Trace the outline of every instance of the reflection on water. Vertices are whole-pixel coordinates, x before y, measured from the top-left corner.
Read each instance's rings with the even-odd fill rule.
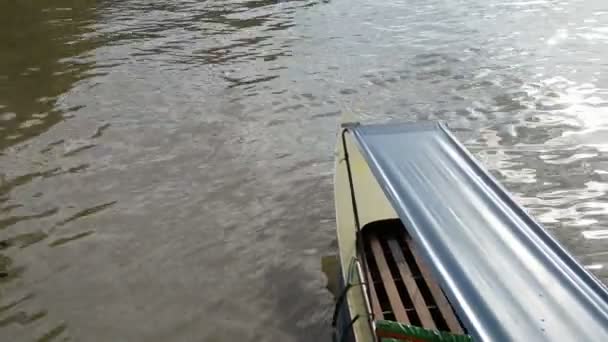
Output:
[[[145,341],[222,341],[226,340],[303,341],[328,339],[332,302],[320,264],[322,257],[335,252],[332,182],[334,136],[340,112],[347,111],[362,119],[445,120],[507,188],[593,272],[606,282],[608,195],[608,79],[602,72],[608,37],[608,12],[601,0],[529,1],[393,1],[383,2],[241,0],[211,1],[82,1],[58,0],[51,3],[3,1],[0,5],[0,288],[0,332],[15,341],[112,340]]]
[[[94,1],[82,1],[75,5],[72,1],[61,1],[51,8],[44,8],[29,1],[23,2],[8,1],[0,4],[0,12],[3,13],[0,34],[0,41],[3,47],[0,53],[0,119],[2,123],[0,134],[0,148],[5,148],[43,133],[63,119],[63,115],[69,108],[62,109],[57,104],[59,97],[71,88],[73,84],[84,77],[84,73],[92,67],[92,62],[85,59],[85,54],[94,47],[94,40],[82,38],[92,31],[94,20]]]
[[[28,153],[17,153],[28,146],[28,140],[38,137],[69,116],[77,107],[71,108],[62,104],[62,96],[72,88],[74,84],[87,77],[86,72],[92,69],[94,63],[89,58],[96,41],[85,37],[93,32],[92,26],[95,18],[95,1],[60,1],[47,8],[31,1],[7,1],[0,3],[0,76],[0,154],[2,158],[0,170],[0,328],[3,336],[11,336],[11,340],[27,339],[41,341],[52,341],[68,327],[58,317],[48,317],[48,310],[43,303],[36,301],[35,291],[23,278],[29,266],[28,258],[37,254],[23,255],[25,251],[47,239],[50,230],[45,220],[59,213],[58,204],[48,203],[35,203],[40,194],[20,196],[19,188],[40,180],[74,170],[47,167],[42,159],[32,160]]]
[[[0,11],[3,15],[1,24],[0,39],[3,48],[0,53],[0,131],[0,151],[7,154],[22,149],[27,143],[17,147],[13,150],[8,148],[27,140],[37,137],[68,116],[69,112],[76,109],[62,106],[61,96],[71,89],[74,84],[86,77],[86,71],[91,69],[93,63],[86,58],[95,46],[93,39],[84,39],[92,30],[94,15],[93,1],[81,1],[75,7],[72,1],[64,1],[49,9],[30,2],[3,2],[0,6]],[[9,201],[8,195],[13,188],[26,184],[39,177],[48,177],[60,170],[56,169],[46,171],[24,170],[29,172],[13,175],[9,174],[11,165],[2,164],[7,167],[0,170],[0,193],[3,201]],[[23,206],[19,204],[11,204],[2,208],[2,212],[8,212]],[[18,219],[2,219],[1,230]],[[25,218],[38,218],[35,214]]]

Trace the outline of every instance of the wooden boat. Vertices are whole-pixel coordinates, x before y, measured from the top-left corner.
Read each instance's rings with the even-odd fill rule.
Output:
[[[335,340],[360,342],[393,340],[406,341],[560,341],[608,341],[608,293],[605,287],[579,264],[541,227],[522,210],[440,123],[365,125],[353,123],[343,125],[337,146],[334,187],[339,255],[339,288],[334,316]]]

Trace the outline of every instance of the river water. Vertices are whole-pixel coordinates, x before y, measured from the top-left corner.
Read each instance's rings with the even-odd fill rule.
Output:
[[[332,191],[333,151],[340,112],[348,112],[363,120],[444,120],[482,162],[538,220],[604,282],[608,279],[608,52],[608,5],[605,0],[393,0],[385,1],[173,0],[87,0],[21,1],[0,1],[0,341],[329,341],[333,299],[321,269],[321,258],[336,252]]]

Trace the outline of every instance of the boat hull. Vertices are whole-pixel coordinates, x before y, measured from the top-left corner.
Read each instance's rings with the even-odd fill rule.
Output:
[[[359,268],[355,261],[357,257],[357,222],[355,215],[354,197],[357,210],[358,221],[360,228],[364,228],[367,224],[381,220],[397,218],[397,214],[391,206],[360,152],[349,134],[340,135],[336,146],[334,184],[337,236],[339,251],[339,261],[340,265],[339,280],[340,282],[338,300],[341,292],[344,297],[343,301],[337,303],[336,332],[337,341],[345,341],[368,342],[374,341],[373,324],[369,315],[369,303],[366,297],[364,288],[361,284]],[[348,164],[346,158],[348,152]],[[349,166],[351,177],[349,177]]]

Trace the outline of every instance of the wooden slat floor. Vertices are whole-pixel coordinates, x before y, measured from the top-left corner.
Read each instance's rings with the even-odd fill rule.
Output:
[[[424,264],[411,239],[399,220],[387,220],[373,223],[365,227],[363,233],[368,275],[371,283],[370,290],[373,314],[375,319],[384,319],[393,320],[426,328],[462,334],[463,329],[452,308],[436,281],[434,281],[428,269]]]

